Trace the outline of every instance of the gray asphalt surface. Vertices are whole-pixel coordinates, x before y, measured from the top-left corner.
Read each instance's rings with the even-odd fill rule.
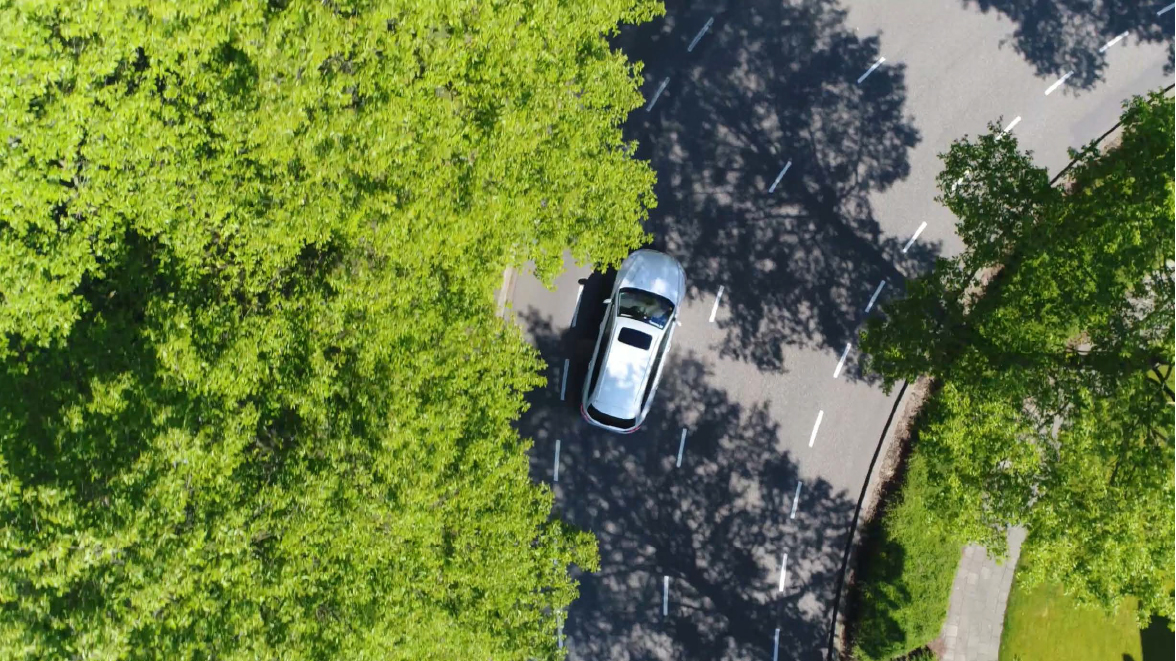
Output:
[[[1169,84],[1174,11],[1157,17],[1165,2],[1007,0],[667,2],[667,17],[623,32],[615,42],[633,59],[643,61],[646,99],[670,78],[651,110],[635,110],[625,130],[658,173],[658,204],[647,225],[657,248],[675,255],[686,268],[689,296],[653,412],[640,433],[621,437],[592,429],[578,417],[581,386],[602,315],[608,276],[570,263],[552,292],[523,275],[514,290],[514,316],[549,364],[549,387],[532,394],[519,431],[533,438],[532,477],[552,485],[561,517],[598,535],[602,571],[580,575],[581,595],[568,613],[563,637],[572,659],[776,659],[804,659],[824,658],[841,559],[856,501],[894,399],[859,370],[855,342],[871,294],[886,279],[880,302],[900,292],[905,278],[927,271],[935,258],[961,250],[949,212],[934,201],[940,154],[956,138],[1021,118],[1011,130],[1054,173],[1069,161],[1068,153],[1115,124],[1124,98]],[[675,466],[683,428],[687,431],[682,466]],[[690,52],[688,46],[711,17],[714,22]],[[833,376],[847,343],[852,345],[838,378]],[[787,585],[779,590],[783,555],[787,555]],[[724,290],[713,324],[709,320],[720,286]],[[902,250],[923,222],[928,225],[907,251]],[[788,161],[791,165],[772,193],[768,189]],[[882,56],[886,59],[859,84],[858,79]],[[1100,48],[1125,31],[1128,35],[1101,53]],[[1074,72],[1048,95],[1044,92],[1068,72]],[[560,447],[558,482],[555,473],[555,441]]]

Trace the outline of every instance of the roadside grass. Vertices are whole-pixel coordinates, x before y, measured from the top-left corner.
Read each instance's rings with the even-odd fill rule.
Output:
[[[1044,584],[1028,589],[1016,579],[1008,601],[999,657],[1000,661],[1129,661],[1143,660],[1140,634],[1134,600],[1128,601],[1113,618],[1095,608],[1080,606],[1064,594],[1057,584]]]
[[[927,507],[926,498],[929,487],[926,463],[915,445],[907,461],[904,481],[895,496],[865,530],[861,563],[855,587],[856,614],[852,640],[854,658],[866,661],[882,661],[900,657],[927,644],[938,636],[946,617],[952,583],[960,558],[962,546],[934,516]]]

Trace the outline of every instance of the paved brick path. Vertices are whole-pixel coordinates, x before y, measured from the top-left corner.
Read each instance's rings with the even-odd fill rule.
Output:
[[[965,546],[953,584],[948,615],[939,640],[944,651],[940,661],[997,661],[1006,605],[1012,584],[1014,573],[1025,531],[1015,527],[1008,534],[1009,557],[1005,564],[999,565],[988,556],[984,548],[979,546]]]

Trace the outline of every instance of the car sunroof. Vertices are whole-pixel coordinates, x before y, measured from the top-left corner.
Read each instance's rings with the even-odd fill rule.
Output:
[[[648,350],[651,344],[652,340],[651,336],[635,329],[626,327],[621,329],[618,334],[617,339],[626,344],[644,350]]]

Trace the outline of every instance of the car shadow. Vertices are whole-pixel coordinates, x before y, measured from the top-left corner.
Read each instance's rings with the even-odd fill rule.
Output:
[[[1099,49],[1115,37],[1129,31],[1131,39],[1138,42],[1155,43],[1167,42],[1169,59],[1166,69],[1168,76],[1173,73],[1173,46],[1174,24],[1172,11],[1157,17],[1157,12],[1167,4],[1166,0],[1143,2],[1136,0],[962,0],[963,5],[976,7],[985,12],[999,12],[1017,25],[1012,36],[1012,47],[1045,78],[1073,72],[1067,83],[1067,90],[1087,90],[1103,80],[1107,58]]]
[[[823,659],[840,561],[854,507],[852,495],[799,475],[797,461],[784,449],[781,431],[763,401],[748,405],[735,402],[710,384],[712,365],[693,353],[672,349],[650,416],[638,432],[628,435],[612,434],[589,426],[577,412],[585,366],[572,364],[568,380],[528,393],[528,410],[519,423],[520,434],[533,439],[531,472],[533,480],[551,485],[556,495],[555,515],[572,525],[591,531],[598,539],[601,567],[595,574],[575,571],[581,593],[567,614],[564,635],[572,659],[725,659],[770,658],[778,627],[781,658]],[[553,356],[595,334],[597,319],[583,315],[574,329],[557,329],[552,321],[532,309],[521,312],[542,355]],[[780,569],[783,554],[789,554],[787,587],[779,591]],[[794,515],[792,508],[798,480],[804,480]],[[663,614],[665,578],[670,580]]]
[[[722,357],[746,361],[766,371],[785,371],[783,346],[822,348],[838,352],[856,336],[868,298],[882,279],[901,290],[905,274],[928,269],[940,246],[923,241],[903,252],[905,240],[884,236],[872,212],[870,197],[909,175],[908,152],[921,140],[903,107],[906,95],[903,64],[882,66],[859,85],[857,79],[880,57],[877,38],[858,38],[845,23],[845,10],[831,0],[724,2],[671,2],[667,18],[622,30],[615,43],[632,59],[644,62],[644,91],[650,101],[666,77],[671,78],[651,110],[634,110],[625,126],[626,138],[639,142],[638,157],[649,159],[657,174],[657,205],[645,228],[655,237],[654,246],[679,258],[686,271],[690,298],[713,297],[721,285],[729,312],[719,326],[725,332],[716,349]],[[692,52],[685,49],[710,17],[714,23]],[[870,380],[851,364],[846,378]],[[787,163],[789,170],[772,186]]]

